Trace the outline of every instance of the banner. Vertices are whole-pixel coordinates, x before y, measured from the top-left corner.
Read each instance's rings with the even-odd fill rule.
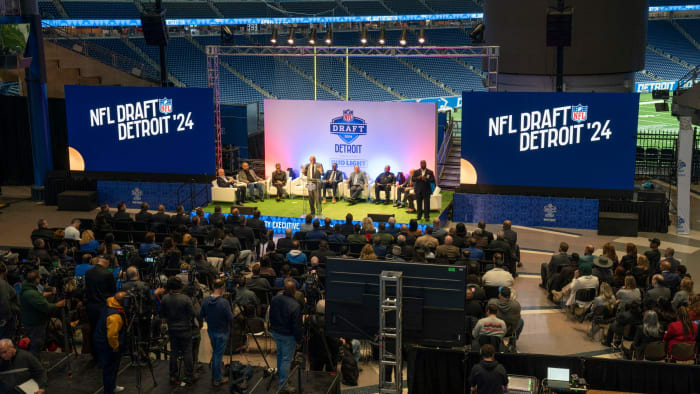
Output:
[[[88,86],[74,86],[66,85],[65,89],[68,130],[70,169],[76,171],[189,174],[215,174],[215,146],[212,90],[205,88],[175,88]]]
[[[188,183],[184,188],[182,183],[129,182],[119,181],[97,181],[98,200],[101,204],[106,203],[115,208],[119,202],[125,202],[128,208],[132,208],[139,209],[142,203],[146,202],[150,204],[150,209],[155,210],[158,204],[164,205],[166,210],[174,212],[179,202],[186,206],[190,201],[190,186]],[[211,184],[194,184],[195,206],[204,206],[211,201]]]
[[[303,165],[309,162],[309,156],[314,155],[325,171],[330,170],[332,163],[337,163],[338,169],[349,175],[355,165],[367,173],[372,182],[389,164],[393,173],[401,171],[407,174],[410,169],[418,168],[421,160],[426,160],[428,168],[435,170],[436,140],[436,103],[314,101],[292,100],[265,100],[265,175],[270,176],[277,162],[284,168],[293,168],[296,172]]]
[[[636,93],[547,93],[465,92],[463,96],[461,183],[487,185],[630,190],[634,185],[635,156],[639,98]]]
[[[453,221],[458,222],[475,223],[483,219],[486,223],[501,223],[507,219],[522,226],[567,228],[586,229],[597,229],[598,219],[598,200],[592,199],[562,198],[480,194],[465,194],[455,193],[454,201]]]
[[[694,134],[692,126],[692,118],[687,116],[679,117],[680,125],[678,144],[677,177],[677,211],[678,215],[677,224],[677,234],[690,234],[690,222],[691,218],[690,211],[690,188],[693,156]]]

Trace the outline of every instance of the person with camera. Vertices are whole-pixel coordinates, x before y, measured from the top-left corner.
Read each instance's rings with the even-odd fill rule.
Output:
[[[101,313],[107,302],[107,299],[116,293],[116,283],[113,274],[108,270],[110,263],[106,257],[102,256],[98,256],[94,262],[94,267],[85,272],[85,295],[86,311],[90,328],[90,332],[94,333]],[[93,363],[97,363],[100,360],[99,355],[93,341],[91,348],[93,359]],[[90,335],[91,339],[95,336]]]
[[[126,283],[125,281],[120,289],[128,294],[136,302],[138,325],[138,335],[141,342],[148,344],[150,340],[151,317],[155,300],[150,289],[149,285],[141,280],[139,270],[134,266],[130,266],[126,271]]]
[[[47,387],[47,372],[42,366],[38,359],[29,352],[22,349],[17,349],[10,339],[0,339],[0,392],[5,393],[10,393],[17,386],[22,384],[32,378],[37,384],[39,388],[34,394],[44,394]]]
[[[302,339],[302,305],[295,299],[296,285],[293,279],[288,277],[284,281],[284,292],[272,298],[270,305],[270,324],[273,331],[272,335],[276,345],[277,351],[277,365],[279,376],[279,387],[282,387],[288,376],[292,359],[293,359],[297,344],[300,344]]]
[[[233,319],[233,314],[231,304],[223,297],[225,290],[225,282],[221,279],[216,279],[213,283],[213,293],[204,299],[199,315],[199,321],[207,321],[207,329],[212,349],[211,365],[212,375],[212,383],[214,387],[218,387],[228,382],[228,378],[222,376],[222,364],[223,354],[230,334],[230,330]]]
[[[190,298],[182,292],[185,284],[178,278],[170,278],[167,283],[166,288],[168,292],[163,298],[161,302],[161,314],[166,319],[171,352],[169,370],[171,384],[177,384],[178,380],[178,357],[182,357],[184,362],[184,381],[187,385],[193,383],[198,377],[194,372],[192,327],[195,316],[193,304]]]
[[[17,324],[17,317],[20,312],[18,297],[15,290],[7,281],[8,269],[4,262],[0,262],[0,339],[7,338],[14,338]]]
[[[30,344],[29,351],[38,359],[40,359],[40,353],[45,347],[47,325],[49,320],[49,315],[54,313],[65,305],[65,300],[61,300],[55,303],[49,303],[44,294],[39,291],[40,276],[38,271],[32,270],[25,275],[25,280],[21,286],[20,295],[20,300],[22,315],[22,322],[30,339]]]
[[[107,299],[105,305],[101,311],[93,335],[93,340],[94,348],[99,355],[102,368],[103,378],[104,394],[110,394],[124,391],[124,387],[117,386],[116,383],[121,357],[121,353],[126,347],[126,321],[123,308],[124,300],[126,296],[126,292],[118,292],[114,296]]]
[[[321,371],[325,368],[325,372],[335,372],[339,357],[340,341],[336,338],[325,335],[325,300],[319,300],[316,305],[315,314],[311,315],[308,321],[310,329],[309,347],[310,369],[313,371]]]

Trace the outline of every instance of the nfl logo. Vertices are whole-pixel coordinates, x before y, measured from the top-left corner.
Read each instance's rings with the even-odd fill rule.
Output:
[[[343,111],[343,117],[344,121],[349,122],[351,122],[354,118],[353,111],[349,109],[347,109]]]
[[[172,111],[172,99],[162,98],[164,99],[159,99],[159,109],[160,113],[165,114],[170,114]]]
[[[579,105],[573,106],[572,109],[572,119],[573,121],[579,123],[584,122],[588,119],[587,118],[588,107],[580,104]]]

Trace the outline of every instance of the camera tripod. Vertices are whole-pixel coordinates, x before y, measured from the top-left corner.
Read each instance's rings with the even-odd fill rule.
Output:
[[[47,372],[50,372],[59,366],[65,361],[67,363],[68,373],[68,377],[72,377],[73,372],[72,368],[71,353],[77,358],[76,348],[75,345],[72,329],[69,324],[67,316],[67,312],[69,309],[70,301],[66,299],[66,303],[61,309],[61,321],[63,333],[63,349],[65,353],[64,357],[58,361],[54,365],[47,369]],[[66,296],[65,295],[62,287],[57,293],[57,297],[60,299]]]
[[[127,324],[126,335],[128,339],[128,350],[131,358],[131,362],[128,367],[137,367],[136,382],[136,386],[139,394],[142,392],[142,373],[140,368],[144,360],[150,372],[153,382],[154,387],[158,386],[154,373],[153,366],[149,354],[150,344],[148,340],[144,340],[142,322],[147,321],[150,328],[150,316],[143,320],[144,312],[141,297],[135,297],[136,305],[132,308],[132,312]],[[146,336],[148,339],[150,336]]]

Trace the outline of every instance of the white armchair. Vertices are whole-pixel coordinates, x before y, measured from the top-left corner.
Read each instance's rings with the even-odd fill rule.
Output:
[[[236,188],[227,187],[225,188],[219,187],[217,184],[217,180],[212,180],[212,201],[224,202],[235,203],[236,201]]]
[[[343,189],[342,194],[346,199],[350,199],[350,187],[348,184],[348,180],[345,180],[342,185],[343,185]],[[373,185],[369,185],[371,186],[366,186],[362,192],[359,198],[368,199],[370,195],[370,189],[371,189]],[[339,192],[340,194],[340,189]]]
[[[397,197],[397,188],[396,184],[392,184],[389,196],[390,201],[395,201]],[[375,198],[375,182],[374,182],[369,185],[369,194],[371,198]],[[383,191],[380,195],[380,199],[384,197],[384,194]]]
[[[430,204],[431,210],[437,210],[441,212],[442,210],[442,198],[441,191],[440,187],[436,185],[435,189],[431,195],[430,200]]]

